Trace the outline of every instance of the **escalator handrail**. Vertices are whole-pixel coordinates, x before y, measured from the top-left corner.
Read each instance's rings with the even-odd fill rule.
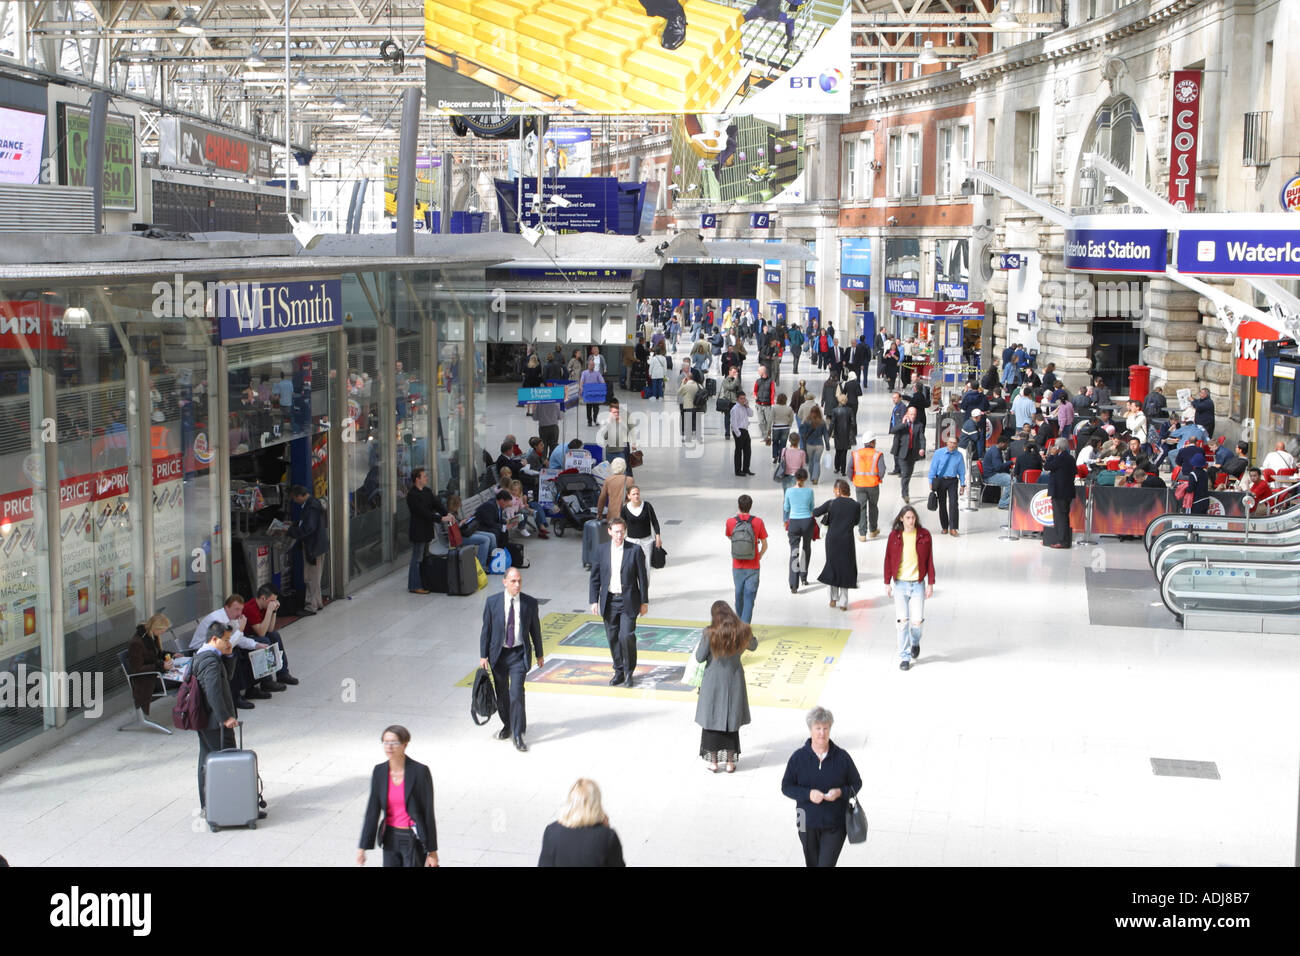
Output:
[[[1242,547],[1253,546],[1257,543],[1267,545],[1289,543],[1279,540],[1283,535],[1295,539],[1294,543],[1300,546],[1300,523],[1294,527],[1277,530],[1257,530],[1252,532],[1248,541],[1244,531],[1224,529],[1194,529],[1172,528],[1158,534],[1148,552],[1149,565],[1154,570],[1158,562],[1168,548],[1187,543],[1224,544],[1235,544]],[[1175,539],[1175,535],[1189,535]]]
[[[1196,530],[1229,530],[1228,524],[1244,524],[1251,529],[1251,534],[1256,533],[1256,526],[1261,526],[1286,520],[1295,519],[1300,523],[1300,498],[1297,498],[1289,507],[1268,515],[1229,516],[1223,515],[1193,515],[1186,512],[1165,512],[1154,517],[1148,524],[1144,534],[1144,546],[1149,553],[1155,537],[1164,531],[1174,529],[1162,528],[1153,535],[1153,530],[1159,525],[1179,521],[1196,522]]]
[[[1297,585],[1300,590],[1300,567],[1289,562],[1247,561],[1218,561],[1210,563],[1203,559],[1182,561],[1171,567],[1160,584],[1160,595],[1167,609],[1181,619],[1186,611],[1175,607],[1169,594],[1170,583],[1175,579],[1177,572],[1185,568],[1206,567],[1213,569],[1231,569],[1256,570],[1274,568],[1282,568],[1293,572],[1297,578]]]
[[[1300,568],[1300,547],[1295,543],[1272,543],[1264,542],[1245,545],[1238,543],[1220,543],[1196,541],[1174,543],[1161,554],[1159,561],[1164,562],[1167,558],[1171,562],[1166,572],[1181,563],[1192,561],[1204,563],[1214,561],[1239,559],[1250,562],[1273,560],[1266,556],[1242,557],[1242,551],[1251,553],[1258,552],[1292,553],[1297,555],[1297,561],[1277,561],[1278,564],[1293,564]],[[1194,557],[1190,556],[1178,559],[1174,553],[1184,548],[1190,551],[1207,552]],[[1163,581],[1158,563],[1154,571],[1158,583]],[[1223,559],[1211,557],[1214,553],[1223,555]]]
[[[1260,500],[1256,505],[1264,508],[1267,513],[1281,504],[1289,498],[1296,498],[1300,491],[1300,481],[1286,487],[1282,488]]]

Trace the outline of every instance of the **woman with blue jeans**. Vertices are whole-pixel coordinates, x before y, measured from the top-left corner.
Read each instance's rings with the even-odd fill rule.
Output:
[[[829,432],[819,407],[813,404],[805,421],[800,425],[799,430],[803,449],[807,457],[807,466],[812,484],[819,483],[822,455],[829,440]]]
[[[918,513],[911,505],[905,505],[893,523],[884,558],[884,577],[887,594],[895,600],[900,670],[910,670],[913,661],[919,658],[925,599],[932,595],[935,576],[932,558],[931,535],[920,525]]]
[[[813,511],[814,499],[812,489],[807,487],[808,471],[801,466],[794,474],[795,485],[787,489],[784,494],[783,517],[790,546],[789,579],[791,594],[797,594],[800,583],[807,585],[807,573],[810,561],[813,530]]]

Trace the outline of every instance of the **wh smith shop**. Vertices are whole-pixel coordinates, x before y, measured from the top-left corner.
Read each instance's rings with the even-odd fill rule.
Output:
[[[385,573],[409,554],[404,494],[413,468],[425,466],[439,489],[469,487],[485,436],[472,432],[484,345],[473,343],[475,327],[487,321],[481,261],[463,272],[439,259],[347,255],[351,238],[324,239],[316,252],[302,256],[294,239],[215,240],[165,244],[125,236],[77,236],[69,249],[46,252],[27,242],[21,263],[0,268],[0,671],[102,672],[108,694],[126,684],[118,659],[138,622],[161,610],[181,636],[232,591],[247,595],[269,582],[285,594],[288,613],[301,604],[302,555],[270,527],[297,518],[288,488],[302,484],[327,505],[330,539],[321,591],[334,599]],[[0,753],[10,760],[77,715],[65,700],[38,707],[0,707]],[[473,285],[474,304],[448,300]]]

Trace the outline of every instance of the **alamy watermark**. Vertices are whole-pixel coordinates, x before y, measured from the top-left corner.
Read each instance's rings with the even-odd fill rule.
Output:
[[[1141,327],[1151,318],[1147,302],[1148,284],[1143,281],[1103,281],[1095,283],[1082,276],[1067,275],[1061,280],[1046,280],[1041,287],[1040,321],[1047,323],[1070,321],[1089,321],[1099,316],[1126,319]]]
[[[84,718],[93,719],[102,716],[104,696],[104,676],[102,672],[72,672],[29,670],[25,664],[19,664],[15,671],[0,672],[0,708],[31,708],[40,709],[48,707],[82,709]]]

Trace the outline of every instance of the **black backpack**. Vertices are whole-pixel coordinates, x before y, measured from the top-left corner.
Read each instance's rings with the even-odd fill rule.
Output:
[[[471,717],[475,724],[480,726],[487,723],[497,712],[497,705],[495,692],[490,674],[486,669],[480,668],[476,673],[472,690],[471,707]]]

